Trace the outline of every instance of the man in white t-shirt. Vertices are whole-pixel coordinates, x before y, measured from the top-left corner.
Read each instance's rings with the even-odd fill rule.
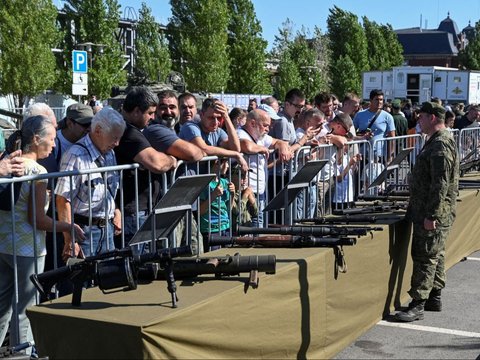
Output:
[[[268,135],[271,123],[271,119],[269,115],[266,111],[259,109],[255,109],[248,113],[245,125],[237,130],[238,136],[240,140],[241,152],[245,154],[245,157],[249,167],[252,171],[249,172],[249,183],[258,201],[259,214],[258,219],[252,219],[252,225],[259,227],[263,227],[263,210],[265,206],[265,191],[267,164],[267,160],[271,149],[278,150],[278,157],[285,162],[290,160],[292,156],[290,149],[287,142],[274,138]]]

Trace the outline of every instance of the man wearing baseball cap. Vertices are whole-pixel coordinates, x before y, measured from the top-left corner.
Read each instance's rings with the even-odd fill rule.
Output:
[[[409,293],[412,299],[407,309],[396,313],[395,320],[407,322],[424,319],[424,311],[442,311],[441,291],[445,286],[445,244],[447,236],[455,218],[456,193],[458,188],[459,168],[459,162],[456,144],[451,134],[445,127],[445,109],[438,104],[431,102],[424,102],[420,110],[419,124],[423,133],[427,135],[426,143],[416,159],[409,182],[410,198],[407,216],[413,223],[413,232],[411,250],[413,268]]]

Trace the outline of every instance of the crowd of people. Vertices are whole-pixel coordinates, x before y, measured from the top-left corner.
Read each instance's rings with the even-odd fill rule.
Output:
[[[264,210],[266,203],[282,189],[292,176],[291,164],[299,150],[308,148],[306,160],[325,158],[328,162],[308,191],[309,196],[299,195],[298,216],[314,217],[320,214],[318,203],[326,201],[326,189],[318,184],[328,184],[335,191],[330,197],[333,206],[350,206],[355,201],[354,178],[361,170],[362,156],[384,164],[392,160],[395,150],[393,144],[374,140],[425,132],[424,115],[434,114],[449,127],[460,129],[469,126],[478,126],[480,107],[471,104],[465,112],[461,103],[441,114],[423,107],[414,106],[408,101],[395,100],[387,104],[382,90],[373,90],[369,95],[369,101],[361,103],[359,96],[353,93],[346,94],[341,102],[335,95],[323,92],[309,102],[301,89],[291,89],[281,101],[272,97],[250,101],[248,111],[238,108],[230,109],[218,99],[206,98],[198,110],[196,97],[189,93],[178,95],[169,89],[156,94],[146,87],[131,87],[126,96],[121,114],[108,106],[99,109],[95,98],[88,105],[74,104],[67,109],[65,118],[57,124],[54,114],[46,104],[34,104],[27,110],[22,128],[8,139],[5,154],[0,163],[0,176],[16,176],[71,171],[84,172],[79,175],[64,176],[52,181],[42,180],[34,181],[34,191],[28,182],[23,183],[14,211],[16,228],[13,233],[10,213],[0,213],[5,220],[0,227],[0,269],[4,274],[0,280],[0,344],[4,339],[11,314],[13,294],[13,260],[15,256],[18,270],[20,329],[20,342],[32,340],[25,309],[35,302],[35,291],[28,278],[30,274],[61,265],[69,258],[94,255],[120,246],[118,235],[127,243],[132,238],[165,191],[160,180],[162,174],[175,170],[178,162],[195,163],[208,156],[215,156],[218,160],[203,162],[198,166],[186,166],[178,174],[210,172],[218,175],[201,194],[198,206],[193,208],[201,222],[192,221],[192,245],[196,253],[209,251],[208,236],[212,233],[227,234],[236,224],[261,227],[265,226]],[[141,169],[124,171],[122,183],[118,171],[99,173],[85,171],[138,163]],[[428,298],[429,290],[411,292],[415,309]],[[365,140],[375,147],[347,146],[349,141]],[[179,243],[189,242],[181,225],[177,238]],[[437,275],[434,289],[437,296],[444,285]],[[280,224],[282,219],[274,214],[268,222]],[[54,256],[53,238],[57,240],[58,256]],[[55,201],[56,211],[52,210],[48,200]],[[442,226],[452,225],[449,217]],[[440,216],[430,221],[444,222]],[[410,313],[407,318],[416,317]]]

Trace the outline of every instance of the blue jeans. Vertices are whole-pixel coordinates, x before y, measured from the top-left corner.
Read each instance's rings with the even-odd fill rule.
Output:
[[[296,218],[297,220],[305,218],[313,218],[316,216],[317,202],[317,190],[316,186],[310,186],[298,193],[296,200]],[[307,196],[307,203],[305,209],[305,196]]]
[[[36,258],[30,257],[17,256],[18,300],[17,308],[18,314],[19,338],[12,332],[10,336],[10,347],[24,342],[33,341],[33,336],[29,321],[25,312],[27,308],[35,304],[36,296],[37,292],[29,277],[35,273],[35,262],[37,266],[38,273],[43,272],[45,261],[45,256],[41,256]],[[14,294],[14,279],[13,256],[0,253],[0,344],[2,344],[5,338],[13,312]]]
[[[259,228],[263,227],[264,223],[264,217],[265,201],[265,191],[264,193],[259,195],[255,194],[258,198],[258,216],[252,218],[252,227],[256,227]]]
[[[125,245],[127,245],[137,231],[137,221],[136,214],[125,214],[124,219],[124,229]],[[132,251],[136,254],[142,254],[144,251],[147,244],[143,243],[142,244],[136,245],[132,247]],[[139,228],[145,222],[148,216],[147,211],[139,211],[138,215],[139,219]]]
[[[114,250],[115,247],[114,242],[114,229],[113,224],[109,221],[105,227],[100,227],[92,225],[91,227],[87,226],[82,227],[85,233],[85,240],[80,243],[83,252],[86,257],[96,255],[105,252]],[[108,239],[107,236],[107,225],[108,227]],[[91,242],[89,241],[91,236]]]

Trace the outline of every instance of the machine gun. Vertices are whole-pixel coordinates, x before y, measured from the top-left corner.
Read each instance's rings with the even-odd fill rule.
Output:
[[[329,224],[336,225],[342,224],[363,223],[378,223],[382,221],[387,220],[398,219],[403,218],[403,214],[371,215],[347,215],[340,216],[334,216],[314,218],[306,218],[297,220],[296,225],[308,226],[309,224],[318,225],[325,225]]]
[[[230,237],[213,234],[209,237],[209,242],[210,246],[218,245],[225,246],[232,246],[249,247],[258,246],[272,248],[284,248],[323,247],[331,247],[347,245],[348,246],[356,245],[356,239],[347,237],[333,238],[327,237],[317,238],[313,236],[278,235],[256,236],[257,237],[247,236],[234,236]]]
[[[361,214],[382,213],[397,210],[406,210],[408,204],[388,204],[384,205],[383,204],[379,205],[374,205],[355,208],[339,209],[335,209],[331,212],[336,215],[350,215]]]
[[[232,256],[228,255],[224,256],[214,257],[178,258],[173,261],[173,272],[176,279],[187,278],[191,278],[206,274],[214,274],[216,278],[221,278],[227,276],[236,276],[242,273],[250,273],[249,279],[245,286],[245,291],[247,291],[248,287],[257,288],[259,280],[258,273],[263,271],[267,274],[275,274],[276,268],[276,259],[275,255],[262,255],[242,256],[238,253]],[[156,263],[150,264],[139,273],[139,278],[154,279],[165,280],[165,272],[161,271]]]
[[[328,247],[333,249],[335,260],[335,278],[337,278],[339,272],[347,273],[347,267],[343,250],[343,245],[351,246],[356,244],[356,238],[342,237],[337,238],[327,237],[316,238],[310,235],[284,235],[250,236],[238,237],[240,236],[231,237],[212,234],[209,238],[209,245],[237,246],[242,247],[260,246],[274,248],[289,248],[318,247]],[[260,228],[255,230],[269,230]],[[278,229],[269,229],[272,230],[280,230]]]
[[[342,227],[328,226],[283,226],[267,228],[255,228],[243,226],[238,226],[237,232],[239,235],[260,234],[287,235],[291,235],[303,237],[311,236],[312,237],[339,236],[362,236],[372,232],[373,231],[382,231],[383,227],[368,227],[364,226],[350,227],[340,226]]]
[[[61,280],[68,279],[72,281],[74,286],[72,301],[72,306],[81,306],[81,301],[82,291],[84,284],[89,282],[94,281],[105,294],[107,290],[119,289],[123,287],[123,291],[132,290],[136,289],[137,285],[137,271],[139,266],[149,262],[154,262],[159,263],[161,268],[164,269],[165,275],[167,282],[167,288],[171,295],[172,303],[172,307],[176,308],[178,299],[176,295],[176,286],[173,271],[172,259],[179,256],[183,256],[192,255],[191,246],[182,246],[184,247],[160,249],[155,252],[133,256],[131,248],[127,247],[119,250],[115,250],[82,259],[76,259],[65,266],[39,274],[34,274],[29,277],[38,291],[49,300],[52,287]]]

